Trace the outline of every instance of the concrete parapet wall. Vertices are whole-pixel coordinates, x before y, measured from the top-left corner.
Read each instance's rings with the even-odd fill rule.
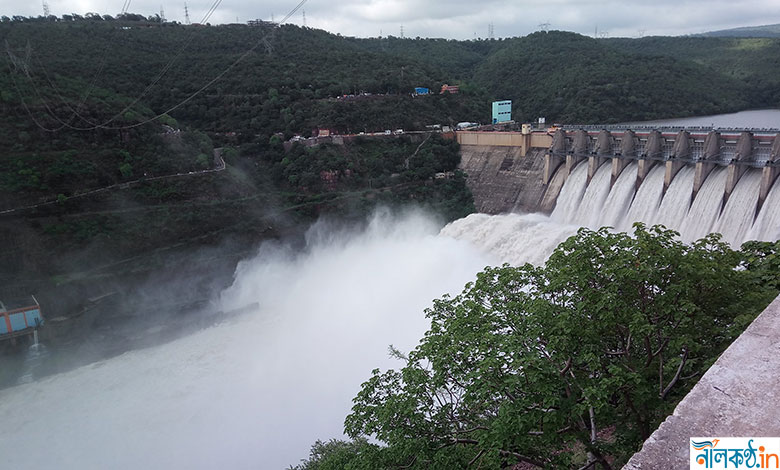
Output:
[[[530,145],[530,136],[521,134],[520,132],[492,132],[470,131],[458,131],[456,133],[458,142],[462,145],[495,146],[505,146],[518,147],[522,149],[527,149]]]
[[[529,134],[523,134],[520,132],[501,132],[497,131],[493,132],[475,131],[458,131],[456,134],[458,143],[462,145],[495,146],[500,146],[519,147],[523,156],[532,148],[549,148],[552,143],[552,137],[545,132],[533,132]]]
[[[531,135],[531,139],[530,144],[532,148],[549,148],[552,144],[553,137],[545,132],[532,132]]]

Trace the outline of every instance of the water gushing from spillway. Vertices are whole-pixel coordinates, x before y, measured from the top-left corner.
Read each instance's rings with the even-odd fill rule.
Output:
[[[674,229],[680,230],[684,223],[690,207],[690,201],[695,173],[694,169],[690,167],[684,167],[678,173],[663,196],[659,208],[654,217],[648,221],[648,225],[657,224],[661,224]],[[645,201],[638,200],[634,203],[640,205],[645,204]]]
[[[726,241],[735,246],[739,246],[741,242],[750,239],[746,236],[753,224],[755,211],[749,210],[759,198],[759,192],[762,174],[760,170],[750,169],[740,179],[729,198],[720,216],[714,225],[712,231],[721,233]]]
[[[775,240],[780,239],[780,184],[775,184],[768,194],[767,198],[756,219],[746,237],[749,240],[759,239],[760,240]]]
[[[515,265],[521,265],[525,263],[542,264],[559,243],[575,233],[578,227],[576,225],[559,223],[550,217],[540,214],[509,214],[499,215],[473,214],[450,224],[442,229],[441,235],[467,241],[479,247],[500,262]]]
[[[597,225],[603,226],[610,225],[619,229],[621,228],[635,191],[635,178],[637,167],[637,163],[630,163],[619,175],[605,202],[600,214]],[[610,165],[604,165],[606,168]]]
[[[725,206],[723,200],[729,170],[723,166],[713,169],[693,199],[695,166],[685,166],[675,175],[665,193],[663,189],[665,170],[664,164],[655,165],[635,193],[636,163],[631,163],[621,172],[614,185],[609,188],[611,165],[605,164],[598,169],[590,183],[586,182],[587,162],[581,162],[574,169],[561,190],[552,219],[563,224],[598,228],[605,225],[620,230],[630,230],[633,222],[642,222],[648,225],[661,224],[680,232],[682,241],[691,242],[713,232],[721,233],[725,241],[737,249],[745,241],[753,239],[775,242],[780,236],[780,192],[775,184],[757,218],[755,214],[762,174],[760,169],[748,169],[738,181]]]
[[[587,182],[587,165],[581,164],[576,166],[567,179],[561,191],[554,209],[551,216],[554,220],[564,223],[575,220],[578,216],[578,209],[585,193]]]
[[[643,201],[631,204],[620,228],[623,230],[629,230],[632,222],[641,222],[646,224],[650,224],[657,219],[657,214],[662,200],[663,192],[664,175],[665,171],[663,165],[656,165],[648,174],[645,178],[643,183],[636,192],[635,200]]]
[[[713,170],[702,186],[696,198],[691,205],[684,219],[679,222],[679,229],[684,240],[689,242],[700,238],[710,233],[713,225],[717,219],[721,209],[727,175],[727,170],[723,168],[718,168]],[[689,185],[687,180],[683,183],[688,186],[687,194],[683,193],[682,197],[690,198],[693,185],[692,178]],[[674,223],[669,227],[677,227]]]
[[[596,172],[591,181],[587,186],[585,193],[574,217],[566,222],[584,226],[597,226],[599,223],[599,216],[609,195],[610,191],[609,181],[610,181],[611,170],[609,165],[602,165]]]

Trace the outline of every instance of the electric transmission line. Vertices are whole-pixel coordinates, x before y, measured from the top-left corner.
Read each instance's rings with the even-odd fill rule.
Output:
[[[195,33],[193,30],[188,38],[176,54],[163,68],[153,80],[143,91],[139,96],[108,120],[102,123],[96,123],[84,117],[67,105],[78,117],[87,123],[90,127],[80,127],[71,125],[73,114],[69,117],[69,121],[65,121],[57,116],[46,102],[29,74],[29,58],[24,68],[25,73],[36,94],[43,103],[52,118],[62,124],[58,127],[50,128],[41,125],[38,120],[33,118],[33,121],[41,128],[50,132],[56,132],[66,127],[72,130],[85,131],[94,130],[99,128],[106,129],[123,129],[127,126],[111,127],[107,125],[121,117],[136,104],[159,82],[185,50],[195,37]],[[216,10],[223,0],[215,0],[201,21],[202,23],[206,22]],[[19,61],[11,52],[6,40],[6,48],[12,63]],[[22,99],[25,109],[29,110],[21,94],[21,92],[14,78],[15,86]],[[97,74],[88,93],[82,100],[82,105],[86,100],[93,87],[97,77]],[[27,51],[28,58],[30,55],[30,46],[28,42]],[[129,5],[129,1],[127,1],[124,8]],[[158,120],[161,115],[156,117]],[[50,85],[53,85],[50,80]]]
[[[107,126],[122,115],[142,98],[153,85],[157,83],[162,76],[191,41],[193,37],[189,38],[185,45],[141,95],[119,113],[104,123],[87,127],[79,127],[67,125],[63,126],[75,130],[86,131],[98,129],[117,130],[136,128],[157,120],[183,106],[224,77],[230,71],[266,41],[267,32],[241,55],[207,83],[184,99],[161,113],[137,123],[121,126]],[[41,129],[51,132],[57,131],[63,128],[51,129],[41,125],[32,113],[23,97],[14,76],[13,78],[14,84],[21,99],[23,106],[32,119]],[[283,24],[303,7],[307,0],[302,0],[277,24]],[[222,0],[216,0],[204,19],[210,17]],[[15,58],[7,46],[10,59],[14,64]],[[31,81],[33,88],[38,88]]]
[[[125,0],[121,11],[120,16],[121,16],[127,13],[128,10],[131,2],[131,0]]]

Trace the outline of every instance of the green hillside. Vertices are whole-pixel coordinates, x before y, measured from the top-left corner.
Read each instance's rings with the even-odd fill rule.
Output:
[[[606,43],[624,52],[641,55],[651,59],[666,57],[682,61],[688,61],[704,68],[707,75],[717,80],[725,77],[739,81],[739,90],[748,100],[752,106],[757,108],[776,107],[780,105],[780,38],[739,38],[717,37],[649,37],[640,39],[608,39]]]
[[[742,27],[707,32],[694,36],[717,37],[733,37],[756,38],[780,38],[780,24],[775,24],[771,25],[766,25]]]
[[[646,56],[622,51],[601,40],[596,40],[572,33],[553,32],[549,33],[536,33],[520,39],[510,41],[501,49],[488,57],[475,73],[475,80],[496,94],[515,101],[516,113],[523,121],[542,116],[564,122],[610,122],[651,119],[662,116],[681,116],[714,113],[742,109],[751,105],[750,96],[745,94],[742,84],[731,77],[711,74],[708,69],[682,59],[659,56]]]
[[[512,98],[517,121],[544,116],[551,122],[609,122],[714,113],[780,105],[779,42],[773,39],[649,38],[638,40],[596,40],[572,33],[551,32],[501,40],[459,41],[417,38],[351,38],[298,26],[186,26],[128,14],[122,18],[0,18],[0,38],[7,47],[0,68],[0,210],[19,209],[0,214],[0,230],[9,248],[1,254],[3,289],[30,291],[50,283],[154,271],[166,263],[167,253],[237,239],[239,245],[294,232],[325,212],[341,217],[364,213],[377,204],[422,203],[448,221],[474,210],[462,176],[434,179],[434,174],[455,170],[458,147],[441,139],[415,140],[408,136],[384,139],[360,138],[344,145],[308,147],[281,144],[297,134],[306,137],[320,127],[345,134],[424,129],[426,125],[490,120],[490,101]],[[459,94],[438,94],[442,84],[459,85]],[[411,96],[414,86],[430,87],[432,96]],[[222,148],[226,169],[214,155],[214,148]]]

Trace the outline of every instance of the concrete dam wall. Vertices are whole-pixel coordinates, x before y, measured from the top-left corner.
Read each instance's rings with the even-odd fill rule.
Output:
[[[461,167],[468,175],[467,184],[474,197],[477,210],[482,213],[495,214],[514,211],[533,212],[550,212],[552,207],[543,208],[543,199],[546,187],[542,179],[545,150],[535,148],[523,157],[519,147],[465,145],[461,147]]]
[[[691,242],[713,232],[722,233],[724,240],[738,248],[746,240],[780,240],[780,184],[775,184],[780,173],[780,141],[775,130],[753,130],[651,129],[653,130],[603,129],[559,129],[527,133],[485,132],[457,133],[461,147],[461,167],[468,175],[467,183],[473,194],[477,210],[482,213],[533,212],[549,214],[557,223],[595,228],[607,226],[629,231],[634,221],[650,225],[661,224],[680,232],[683,241]]]
[[[549,136],[542,134],[522,135],[518,133],[492,132],[458,132],[457,137],[461,147],[461,169],[468,175],[467,184],[474,196],[476,208],[480,213],[495,214],[515,211],[549,213],[553,210],[558,193],[565,179],[565,174],[553,179],[545,185],[544,176],[545,155],[552,140]]]
[[[724,205],[731,196],[743,176],[753,169],[761,173],[758,193],[754,201],[756,215],[759,213],[780,173],[780,141],[777,130],[711,130],[678,128],[660,129],[593,129],[558,130],[554,134],[546,159],[544,182],[550,181],[561,166],[568,175],[576,165],[587,160],[589,184],[599,167],[604,164],[611,165],[610,185],[614,185],[621,172],[632,162],[637,162],[635,187],[637,191],[653,167],[657,165],[664,165],[663,193],[666,193],[681,170],[686,167],[692,167],[696,174],[690,188],[691,200],[694,201],[710,176],[718,168],[724,169],[727,175],[721,191]]]

